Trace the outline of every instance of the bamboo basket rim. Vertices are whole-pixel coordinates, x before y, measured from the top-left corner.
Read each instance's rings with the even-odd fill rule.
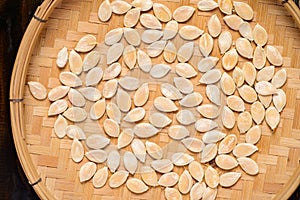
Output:
[[[9,100],[10,104],[11,124],[14,142],[18,157],[20,161],[21,165],[30,184],[41,199],[55,199],[52,193],[48,190],[44,184],[40,184],[45,180],[41,179],[35,167],[28,151],[25,139],[24,130],[23,99],[27,68],[28,70],[31,55],[40,35],[45,23],[52,12],[62,0],[44,0],[42,4],[36,10],[25,32],[18,50],[11,77]],[[276,195],[273,199],[279,200],[288,199],[300,184],[300,165],[299,165],[289,180],[284,186]],[[293,18],[300,29],[300,10],[292,0],[278,0],[286,9]]]

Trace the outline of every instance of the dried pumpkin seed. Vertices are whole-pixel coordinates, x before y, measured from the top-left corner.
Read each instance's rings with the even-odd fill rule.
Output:
[[[225,154],[229,153],[233,150],[237,143],[237,136],[234,134],[230,134],[226,136],[219,144],[218,150],[218,154]]]
[[[209,166],[208,167],[205,171],[205,176],[204,176],[206,184],[211,188],[216,188],[219,184],[219,180],[220,178],[218,173],[213,167]]]
[[[266,114],[265,118],[267,123],[270,127],[272,130],[277,129],[275,128],[279,125],[280,119],[280,115],[276,108],[272,106],[271,106],[266,110]]]
[[[170,137],[175,140],[180,140],[188,136],[189,136],[189,130],[185,127],[181,125],[173,125],[169,127],[168,132],[169,137]]]
[[[177,53],[177,57],[178,61],[182,63],[187,62],[190,60],[194,52],[194,42],[189,42],[184,44],[178,49]]]
[[[157,110],[164,112],[173,112],[178,110],[178,109],[174,102],[169,99],[165,97],[156,97],[154,100],[154,105]]]
[[[83,36],[78,42],[76,45],[75,50],[78,52],[83,52],[83,53],[91,51],[97,44],[97,41],[95,36],[90,34]]]
[[[118,88],[118,80],[114,79],[111,79],[104,83],[102,93],[104,98],[109,99],[115,96],[116,93]]]
[[[58,53],[57,55],[56,64],[59,68],[64,68],[66,65],[68,61],[68,49],[65,47],[63,47]]]
[[[67,111],[68,106],[68,102],[66,100],[62,99],[60,100],[58,100],[52,103],[51,104],[48,111],[48,116],[52,116],[57,115],[63,113],[66,109]]]
[[[251,114],[247,111],[240,113],[237,119],[237,126],[241,134],[242,133],[246,133],[246,131],[247,131],[251,128],[252,124],[252,118]]]
[[[89,115],[91,119],[96,120],[100,119],[103,116],[105,112],[106,106],[105,99],[100,99],[102,100],[99,100],[91,106],[90,111],[90,115]]]
[[[103,125],[104,130],[106,134],[107,134],[111,137],[118,137],[120,132],[120,129],[118,123],[112,119],[105,119]]]
[[[124,129],[120,134],[118,138],[117,146],[119,150],[120,149],[124,147],[125,147],[131,143],[134,137],[134,134],[132,129],[128,128],[126,129]]]
[[[107,138],[99,134],[95,134],[88,136],[86,142],[86,144],[89,148],[94,149],[101,149],[105,147],[110,143],[110,139]]]
[[[91,150],[87,152],[86,151],[85,155],[88,159],[89,160],[95,163],[101,163],[105,162],[107,158],[107,154],[106,151],[102,150]]]
[[[137,169],[138,163],[138,161],[136,157],[132,152],[128,151],[127,150],[124,154],[123,159],[124,166],[127,171],[131,174],[134,175]]]
[[[222,31],[218,39],[218,46],[221,54],[223,54],[227,52],[230,48],[232,44],[232,36],[230,32],[228,31]]]
[[[121,65],[119,64],[121,63],[114,63],[112,64],[104,70],[103,79],[104,80],[110,80],[116,78],[121,73],[122,69]]]
[[[201,36],[204,32],[204,31],[197,27],[192,25],[185,25],[180,28],[178,34],[179,32],[180,37],[181,37],[186,40],[194,40]]]
[[[126,171],[124,170],[120,170],[116,172],[110,177],[108,183],[109,181],[109,186],[112,188],[117,188],[124,184],[126,181],[129,175],[130,174]]]
[[[175,185],[178,181],[179,179],[179,175],[177,173],[173,172],[169,172],[164,174],[159,178],[158,184],[164,187],[171,187]]]
[[[219,36],[222,30],[221,29],[221,23],[219,19],[215,13],[214,15],[212,15],[210,19],[208,21],[208,31],[211,36],[215,38]]]
[[[225,155],[218,155],[215,159],[216,165],[220,168],[224,170],[230,170],[238,166],[238,162],[237,161],[233,156],[224,154]]]
[[[100,169],[94,174],[93,179],[93,185],[95,188],[99,188],[103,187],[106,183],[108,178],[108,168],[106,167],[104,167]]]
[[[140,107],[136,108],[135,108],[129,111],[123,119],[124,121],[131,122],[135,122],[139,121],[143,119],[146,113],[145,109]]]
[[[47,95],[47,90],[40,82],[30,81],[28,83],[29,89],[33,97],[39,100],[43,100],[46,99]]]
[[[158,3],[154,3],[153,6],[153,12],[154,14],[157,18],[158,19],[162,22],[167,22],[171,20],[172,18],[172,14],[169,8],[163,4]]]
[[[150,167],[148,166],[142,166],[141,171],[141,177],[143,181],[144,182],[149,186],[155,187],[158,186],[158,180],[156,172]]]
[[[158,30],[162,29],[162,25],[160,21],[153,15],[152,14],[144,13],[146,14],[141,14],[140,19],[140,23],[145,27],[149,29],[160,29]]]
[[[158,128],[163,128],[167,126],[172,123],[172,120],[165,115],[161,113],[154,113],[150,114],[149,118],[149,122],[154,126]]]
[[[116,172],[116,171],[118,168],[120,164],[120,160],[121,160],[119,152],[116,150],[111,151],[108,155],[107,161],[107,165],[109,169],[112,173]]]
[[[202,118],[198,120],[197,120],[195,124],[195,129],[200,132],[205,132],[210,131],[215,128],[218,127],[218,124],[214,121],[210,119]]]
[[[76,138],[74,138],[72,143],[71,150],[71,157],[73,161],[77,163],[81,162],[84,156],[84,149],[82,143]]]
[[[112,12],[111,4],[110,4],[109,0],[106,0],[102,2],[99,7],[98,12],[98,17],[102,22],[106,22],[111,18]]]
[[[131,45],[129,45],[125,47],[123,53],[123,60],[126,65],[130,70],[133,69],[136,63],[137,57],[137,55],[135,47]]]
[[[186,107],[194,107],[200,105],[202,102],[203,98],[201,94],[197,92],[192,92],[194,93],[191,93],[182,98],[179,102],[180,105]]]
[[[153,158],[156,159],[162,159],[163,155],[163,152],[161,147],[157,144],[153,142],[147,141],[145,143],[147,153]]]
[[[225,106],[224,105],[221,118],[223,126],[228,129],[232,129],[234,127],[235,123],[235,118],[234,113],[229,107]]]
[[[83,164],[80,169],[79,174],[79,178],[81,183],[89,180],[93,177],[96,172],[97,168],[96,164],[92,162],[88,162],[84,164]]]
[[[133,129],[134,134],[139,137],[142,138],[147,138],[151,137],[155,135],[160,131],[152,125],[148,123],[140,123],[136,125],[135,126]]]
[[[135,8],[131,9],[125,14],[124,19],[124,23],[123,23],[125,27],[131,28],[135,26],[138,23],[141,11],[141,8]]]
[[[134,95],[134,98],[133,98],[135,106],[143,106],[147,101],[149,97],[149,90],[148,83],[145,83],[141,85],[137,90]]]
[[[140,179],[135,178],[131,178],[127,180],[126,185],[129,190],[134,193],[139,194],[146,192],[149,188],[149,187],[144,184]]]
[[[220,177],[220,185],[223,187],[230,187],[234,185],[239,180],[241,176],[241,173],[239,172],[229,172],[222,174]]]
[[[174,84],[179,91],[184,94],[189,94],[193,92],[194,91],[194,87],[192,82],[190,80],[183,77],[174,77]]]
[[[204,57],[208,57],[210,54],[212,52],[214,43],[213,42],[213,38],[207,33],[205,33],[200,37],[199,42],[199,47],[200,51]]]
[[[195,11],[195,8],[194,8],[190,6],[181,6],[177,8],[176,9],[173,13],[173,18],[178,22],[185,22],[189,20],[191,18]]]
[[[123,36],[123,28],[116,28],[114,29],[113,29],[109,31],[105,34],[105,38],[104,40],[105,44],[109,45],[110,46],[114,44],[119,42]]]

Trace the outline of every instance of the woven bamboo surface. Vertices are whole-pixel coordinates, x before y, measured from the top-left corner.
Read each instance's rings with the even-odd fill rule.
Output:
[[[67,138],[58,139],[52,130],[56,117],[47,117],[48,108],[50,104],[49,100],[37,101],[32,97],[26,84],[21,81],[40,81],[48,90],[60,84],[58,77],[61,70],[57,68],[55,62],[58,51],[65,46],[70,50],[74,48],[78,40],[87,33],[95,35],[99,43],[103,41],[105,33],[114,28],[123,26],[123,16],[113,15],[109,23],[101,23],[96,16],[101,0],[65,0],[60,3],[55,3],[55,10],[49,9],[51,14],[42,30],[31,55],[28,59],[29,63],[28,68],[25,73],[26,79],[22,80],[22,75],[16,75],[12,79],[20,78],[18,93],[24,96],[15,96],[11,91],[11,98],[24,98],[23,103],[16,106],[12,102],[12,120],[16,120],[17,125],[13,130],[18,153],[30,182],[33,183],[42,178],[34,187],[41,198],[72,199],[164,199],[164,193],[161,187],[152,188],[147,192],[141,195],[132,194],[125,186],[117,189],[112,189],[106,184],[102,189],[94,189],[91,182],[80,183],[78,175],[80,167],[87,162],[86,158],[79,164],[73,162],[70,157],[71,140]],[[295,22],[283,6],[275,0],[266,0],[252,1],[247,1],[255,11],[254,21],[264,26],[269,34],[269,44],[276,46],[284,57],[283,67],[287,68],[288,80],[283,88],[287,95],[287,105],[282,113],[279,127],[273,133],[264,122],[262,126],[263,134],[258,146],[259,152],[251,156],[258,164],[260,169],[258,176],[250,176],[243,173],[241,180],[231,188],[218,188],[218,199],[269,199],[273,198],[286,199],[299,183],[300,133],[300,33]],[[146,74],[136,69],[128,74],[140,78],[141,82],[149,82],[150,92],[150,98],[144,108],[152,111],[152,103],[154,98],[161,95],[158,84]],[[164,155],[168,156],[182,148],[168,137],[166,129],[163,129],[161,133],[150,139],[164,147]],[[211,15],[217,13],[220,19],[222,16],[219,11],[203,12],[196,10],[194,16],[186,23],[195,25],[207,31],[207,21]],[[101,127],[106,115],[98,122],[87,121],[78,125],[83,128],[87,135],[102,131]],[[191,4],[196,7],[197,0],[170,1],[163,1],[173,12],[177,6]],[[107,48],[102,43],[96,48],[103,53],[103,59],[99,64],[104,70],[106,62],[104,54]],[[196,64],[201,58],[199,50],[195,49],[196,55],[190,63]],[[239,135],[236,126],[230,133],[237,133],[240,143],[245,140],[245,135]],[[204,86],[195,86],[195,91],[200,91],[203,95],[205,90]],[[161,80],[169,83],[174,75],[174,69],[170,77]],[[121,76],[125,76],[129,70],[124,66]],[[212,54],[220,57],[216,45]],[[177,47],[183,42],[177,39],[174,43]],[[175,168],[175,171],[181,174],[184,168]],[[155,64],[163,60],[161,56],[154,61]],[[168,116],[176,122],[174,113]],[[234,38],[240,37],[238,33],[232,33]],[[192,80],[196,85],[200,76]],[[102,90],[103,82],[97,87]],[[116,144],[116,139],[111,139],[112,143]],[[102,168],[103,164],[98,164],[98,168]],[[226,28],[224,23],[221,19],[223,28]],[[144,120],[148,122],[148,114]],[[246,61],[240,57],[240,62]],[[204,104],[209,100],[204,98]],[[238,168],[233,171],[243,171]],[[186,194],[183,199],[189,199]],[[141,177],[137,173],[134,177]],[[142,30],[139,24],[137,29]],[[221,69],[220,62],[217,67]],[[200,114],[194,113],[198,118]],[[18,137],[23,137],[20,142]],[[201,134],[195,135],[201,138]],[[125,150],[131,150],[128,146]],[[250,106],[246,105],[248,111]],[[143,45],[139,48],[144,49]],[[200,158],[195,156],[196,160]]]

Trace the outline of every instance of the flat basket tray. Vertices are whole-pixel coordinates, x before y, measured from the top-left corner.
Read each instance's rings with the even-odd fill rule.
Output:
[[[27,83],[29,81],[38,81],[47,87],[48,91],[59,84],[58,76],[61,70],[56,67],[56,57],[59,50],[65,46],[70,50],[74,48],[77,42],[83,35],[90,34],[95,35],[98,41],[103,41],[105,33],[109,30],[123,25],[123,16],[113,15],[109,23],[101,23],[96,16],[101,0],[45,0],[37,10],[23,38],[16,60],[12,76],[10,94],[11,119],[14,141],[20,161],[29,181],[41,199],[164,199],[163,189],[159,187],[151,188],[145,193],[139,195],[131,193],[125,186],[113,190],[106,184],[102,189],[95,189],[90,181],[85,183],[79,183],[79,170],[82,165],[87,162],[86,158],[79,164],[73,162],[70,157],[71,140],[67,138],[61,139],[57,138],[53,131],[54,124],[56,117],[48,117],[47,113],[50,104],[49,100],[39,101],[34,99],[30,94]],[[288,79],[283,88],[287,96],[287,104],[281,115],[281,121],[276,131],[272,132],[264,121],[262,125],[262,137],[258,145],[259,151],[251,157],[259,164],[259,174],[255,176],[249,176],[244,173],[238,183],[229,188],[218,187],[217,199],[287,199],[298,186],[300,177],[300,168],[299,164],[300,150],[300,32],[297,26],[299,19],[299,11],[292,2],[283,3],[275,0],[262,0],[256,1],[246,0],[252,7],[255,12],[253,21],[264,26],[269,34],[268,43],[277,47],[282,54],[284,59],[283,67],[287,70]],[[222,17],[219,11],[203,12],[196,10],[194,16],[186,23],[195,25],[207,31],[206,23],[210,16],[215,13]],[[195,7],[198,0],[164,0],[162,3],[167,5],[173,12],[177,6],[190,4]],[[163,146],[170,141],[165,130],[152,140]],[[158,87],[150,84],[150,105],[154,98],[161,95]],[[94,126],[84,126],[86,132],[92,131]],[[147,75],[133,72],[142,79]],[[125,66],[121,76],[125,75],[128,71]],[[238,140],[243,141],[245,136],[240,135]],[[240,35],[237,33],[232,35],[236,39]],[[200,92],[204,92],[204,87],[199,87]],[[101,127],[104,120],[100,120],[99,124]],[[236,126],[231,132],[237,132]],[[184,195],[184,199],[189,199],[188,195]],[[176,169],[180,174],[183,169]],[[168,150],[176,152],[176,148]],[[225,28],[224,20],[221,27]],[[249,111],[249,105],[245,108]]]

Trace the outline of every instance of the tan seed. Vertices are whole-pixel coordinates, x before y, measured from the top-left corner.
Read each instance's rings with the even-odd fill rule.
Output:
[[[199,41],[199,45],[200,51],[204,57],[205,57],[209,56],[212,51],[213,47],[213,39],[208,33],[204,33],[200,38]]]
[[[239,180],[241,176],[241,173],[239,172],[229,172],[222,174],[220,177],[220,185],[223,187],[230,187],[234,185]]]
[[[164,49],[163,56],[165,61],[169,63],[173,63],[176,59],[177,55],[177,50],[174,44],[172,43],[174,42],[168,41]]]
[[[101,149],[105,147],[110,143],[110,139],[107,138],[99,134],[93,134],[89,136],[88,137],[86,141],[86,144],[89,148],[94,149]]]
[[[223,155],[218,155],[215,160],[217,166],[224,170],[230,170],[238,166],[238,162],[237,161],[233,156],[229,155],[225,155],[227,154]]]
[[[230,48],[232,44],[232,36],[230,32],[228,31],[223,31],[220,35],[218,39],[218,46],[221,54],[223,54],[227,52]]]
[[[234,1],[233,3],[234,7],[235,10],[238,15],[245,20],[247,20],[248,21],[253,19],[254,14],[253,10],[249,5],[249,4],[242,2],[238,2]]]
[[[123,60],[126,65],[130,70],[133,69],[136,63],[137,57],[136,50],[134,46],[130,45],[129,45],[125,47],[123,53]]]
[[[257,99],[257,94],[253,88],[247,85],[243,85],[242,87],[238,88],[238,91],[240,95],[245,102],[252,103],[256,101]]]
[[[201,152],[205,145],[204,145],[203,141],[197,138],[191,137],[187,137],[189,138],[182,139],[181,141],[187,149],[193,152],[197,153]]]
[[[272,65],[277,66],[281,66],[283,64],[283,60],[282,56],[276,47],[269,45],[267,45],[266,48],[266,54],[267,58]]]
[[[232,49],[228,51],[227,51],[222,58],[222,66],[225,70],[229,71],[233,69],[237,64],[238,60],[238,54],[236,50],[237,49]]]
[[[59,76],[59,78],[62,84],[63,84],[70,87],[77,87],[82,85],[82,82],[80,78],[75,74],[71,72],[61,72]]]
[[[139,68],[143,71],[147,73],[151,70],[152,64],[151,58],[148,55],[148,54],[143,51],[139,49],[137,52],[137,61]]]
[[[165,192],[165,198],[168,200],[182,200],[182,196],[179,191],[175,188],[166,187]]]
[[[116,43],[114,44],[110,47],[109,48],[107,52],[107,64],[111,64],[115,62],[120,58],[122,54],[124,49],[124,45],[121,43]]]
[[[258,174],[259,170],[258,166],[256,162],[250,158],[244,157],[239,157],[241,158],[237,158],[237,160],[242,169],[248,174],[250,175],[254,175]]]
[[[77,163],[81,162],[84,156],[84,149],[82,143],[76,138],[74,138],[72,143],[71,150],[71,157],[73,161]]]
[[[173,172],[169,172],[164,174],[159,178],[158,184],[164,187],[171,187],[175,185],[178,181],[179,179],[179,175],[177,173]]]
[[[219,8],[221,12],[227,15],[231,15],[232,13],[233,8],[233,4],[231,0],[218,0],[218,2]]]
[[[62,99],[60,100],[58,100],[52,103],[49,108],[48,112],[48,116],[52,116],[57,115],[63,113],[66,109],[67,111],[68,106],[68,102],[66,100]]]
[[[137,159],[143,163],[145,162],[146,158],[146,148],[144,143],[139,139],[133,139],[133,141],[131,143],[131,148],[133,152]]]
[[[151,137],[155,135],[160,131],[152,125],[148,123],[140,123],[136,125],[135,126],[133,129],[135,135],[141,138],[147,138]]]
[[[272,95],[263,96],[263,95],[258,94],[259,100],[263,105],[265,108],[268,108],[270,105],[272,101]]]
[[[124,32],[124,37],[129,44],[135,46],[139,46],[141,42],[141,38],[140,35],[136,29],[130,28],[123,28]]]
[[[210,161],[215,158],[216,154],[217,156],[217,152],[218,150],[217,145],[212,143],[213,144],[209,144],[204,147],[200,155],[201,164],[202,163],[206,163]]]
[[[144,182],[149,186],[155,187],[158,186],[158,180],[156,172],[150,167],[148,166],[143,166],[141,169],[141,177]]]
[[[68,49],[65,47],[63,47],[58,53],[57,55],[56,64],[59,68],[64,68],[66,65],[68,61]]]
[[[268,35],[266,31],[260,24],[256,24],[253,30],[253,35],[254,41],[257,45],[262,46],[263,46],[267,43],[268,39]]]
[[[127,77],[123,77],[119,79],[119,85],[123,88],[129,91],[137,90],[139,86],[139,80],[137,78],[129,76],[125,76]]]
[[[178,31],[178,22],[174,20],[172,20],[168,22],[165,27],[163,31],[164,32],[163,39],[164,40],[168,40],[173,39],[176,35]]]
[[[100,99],[101,98],[101,94],[99,90],[97,88],[93,87],[83,87],[85,88],[80,88],[79,91],[87,100],[95,102],[96,101]]]
[[[114,63],[112,64],[104,70],[103,79],[104,80],[110,80],[116,78],[121,72],[122,68],[120,64],[121,63]]]
[[[103,76],[103,71],[101,67],[96,67],[92,69],[86,74],[86,86],[94,86],[98,85],[98,84],[101,80]]]
[[[159,110],[159,111],[166,112],[173,112],[178,110],[178,109],[174,102],[169,99],[165,97],[156,97],[154,100],[154,104],[155,108]]]
[[[189,172],[194,179],[199,182],[202,182],[204,175],[204,170],[202,166],[199,162],[195,161],[193,161],[189,164],[188,168]]]
[[[48,99],[51,101],[55,101],[60,99],[66,96],[70,89],[70,87],[68,86],[58,86],[56,87],[51,89],[48,94]]]
[[[104,38],[105,44],[106,44],[110,46],[119,42],[123,36],[123,29],[121,28],[116,28],[114,29],[113,29],[109,31],[105,34],[105,40]]]
[[[209,166],[208,167],[205,171],[205,181],[207,185],[211,188],[216,188],[219,184],[219,180],[220,178],[218,173],[213,167]]]
[[[212,200],[216,199],[217,193],[217,188],[213,189],[209,187],[206,187],[202,197],[202,200]]]
[[[225,106],[224,105],[221,118],[223,126],[227,128],[228,129],[232,129],[234,127],[235,123],[235,118],[234,113],[229,107]]]
[[[129,190],[134,193],[139,194],[146,192],[149,188],[149,187],[144,184],[140,179],[135,178],[131,178],[127,180],[126,185]]]
[[[260,81],[255,84],[255,89],[258,94],[266,96],[267,95],[271,95],[276,93],[277,91],[276,87],[271,83],[266,81]]]
[[[131,28],[135,26],[138,23],[141,11],[141,8],[134,8],[132,9],[131,9],[125,14],[124,19],[124,26],[127,27]]]
[[[265,116],[265,110],[263,104],[258,101],[254,102],[251,106],[251,115],[253,119],[256,124],[261,124]]]
[[[111,2],[111,4],[112,12],[119,15],[123,15],[124,14],[128,12],[126,11],[129,11],[132,6],[130,4],[125,1],[115,1]]]
[[[91,150],[87,152],[86,151],[85,155],[88,159],[89,160],[95,163],[101,163],[105,162],[107,158],[107,154],[106,151],[102,150]]]
[[[184,62],[188,62],[191,58],[194,52],[194,42],[189,42],[184,44],[178,49],[177,53],[177,57],[178,61],[184,63]]]
[[[82,107],[85,105],[86,101],[84,97],[80,92],[75,89],[71,88],[68,93],[68,98],[71,103],[73,106]]]
[[[197,6],[200,11],[210,11],[215,9],[219,7],[218,3],[213,0],[200,0],[199,2],[198,0]]]
[[[232,74],[232,77],[237,87],[239,87],[243,85],[244,83],[245,77],[242,70],[238,67],[235,67]]]
[[[120,123],[121,117],[121,112],[119,108],[116,104],[112,103],[108,103],[106,107],[106,113],[109,118],[114,120],[119,123]]]
[[[193,92],[194,91],[194,87],[192,82],[190,80],[183,77],[174,77],[174,84],[179,91],[184,94],[189,94]]]
[[[201,94],[197,92],[192,92],[194,93],[191,93],[182,98],[179,102],[179,104],[185,107],[194,107],[200,105],[202,102],[203,98]]]
[[[217,86],[213,85],[207,85],[206,88],[206,95],[209,100],[213,103],[217,105],[221,105],[221,94],[220,90]]]
[[[203,182],[199,182],[195,183],[191,189],[190,194],[190,199],[192,200],[196,200],[201,199],[204,193],[206,188],[206,184]],[[208,0],[210,1],[212,0]]]
[[[261,127],[258,125],[252,127],[247,131],[245,139],[247,143],[254,144],[255,144],[260,140],[262,133]]]
[[[227,98],[227,102],[226,102],[228,107],[232,110],[238,112],[243,112],[245,109],[245,105],[243,101],[240,97],[233,95],[232,96],[228,96]]]
[[[229,153],[233,150],[237,143],[237,138],[235,134],[230,134],[228,135],[219,143],[218,154],[225,154]]]
[[[100,169],[94,174],[93,181],[93,185],[95,188],[99,188],[103,187],[106,183],[108,178],[108,168],[106,167],[104,167]]]
[[[251,41],[255,40],[253,38],[253,33],[251,25],[247,22],[242,22],[239,27],[239,32],[241,35],[242,36],[250,41]]]
[[[120,129],[118,123],[112,119],[105,119],[103,125],[104,131],[111,137],[118,137],[120,132]]]
[[[68,125],[65,129],[65,131],[68,137],[72,139],[77,138],[79,140],[85,140],[86,138],[86,136],[83,130],[79,127],[75,125]]]
[[[181,37],[186,40],[194,40],[201,36],[204,32],[204,31],[195,26],[191,25],[186,25],[184,26],[179,29],[179,33],[180,37]]]
[[[173,170],[174,166],[172,162],[168,159],[163,159],[161,160],[155,160],[151,162],[151,167],[156,171],[160,173],[164,173],[164,174],[169,172]]]
[[[114,173],[118,168],[120,164],[121,159],[120,156],[119,152],[116,150],[111,151],[108,155],[107,161],[107,165],[111,172]]]
[[[250,113],[246,111],[241,113],[240,113],[237,119],[237,126],[241,134],[242,133],[246,133],[246,131],[247,131],[251,128],[252,124],[252,118]]]
[[[257,145],[256,147],[255,145],[248,143],[239,143],[233,150],[233,155],[236,157],[245,157],[250,156],[257,151],[258,151]]]
[[[175,140],[180,140],[188,136],[189,136],[189,130],[185,127],[181,125],[171,125],[173,126],[169,127],[168,132],[169,137],[170,137]]]
[[[267,66],[263,68],[259,71],[258,71],[256,79],[258,82],[261,81],[269,81],[273,78],[275,71],[275,67],[273,66]]]
[[[38,99],[39,100],[44,100],[47,96],[47,91],[45,87],[46,86],[44,86],[39,82],[29,81],[28,83],[29,89],[34,98]]]
[[[219,36],[222,30],[221,29],[221,23],[219,19],[215,13],[214,15],[212,15],[208,22],[208,31],[211,36],[215,38]]]
[[[162,159],[163,155],[163,152],[161,147],[157,144],[153,142],[147,141],[145,143],[147,153],[153,158],[156,159]]]
[[[212,104],[203,104],[199,106],[196,109],[202,116],[206,118],[213,119],[217,118],[219,115],[220,114],[219,109],[218,107]]]
[[[56,135],[58,138],[62,138],[66,135],[66,131],[65,130],[68,125],[68,123],[66,119],[61,115],[59,115],[54,124],[54,131]]]
[[[171,20],[172,18],[172,14],[169,8],[166,6],[162,4],[158,3],[154,3],[153,6],[153,11],[155,16],[162,22],[167,22]]]
[[[233,79],[228,73],[224,72],[222,75],[220,82],[220,85],[222,90],[225,95],[231,95],[235,92],[236,88],[236,87],[235,83]]]
[[[270,127],[272,130],[277,129],[275,128],[279,125],[280,119],[280,115],[276,108],[272,106],[271,106],[266,110],[266,114],[265,118],[267,123]]]
[[[93,35],[88,34],[88,35],[83,36],[78,42],[76,45],[75,50],[78,52],[83,52],[83,53],[91,51],[97,44],[97,41],[95,36]]]
[[[176,118],[179,123],[183,125],[189,125],[195,123],[196,119],[194,115],[191,111],[187,110],[181,110],[176,114]]]
[[[239,54],[244,57],[248,59],[252,59],[253,57],[253,49],[251,44],[248,39],[242,38],[238,38],[236,41],[236,48]]]
[[[150,10],[153,6],[153,4],[152,0],[135,0],[133,1],[132,1],[131,5],[137,8],[141,8],[141,11],[144,11],[142,12]]]
[[[202,132],[206,132],[211,130],[219,126],[218,125],[215,121],[214,121],[210,119],[202,118],[198,120],[197,120],[195,124],[195,127],[197,131]]]
[[[273,96],[273,103],[278,112],[282,112],[282,111],[284,108],[286,104],[287,98],[285,93],[282,89],[278,89],[276,94],[274,95]]]
[[[173,13],[173,18],[178,22],[185,22],[189,20],[191,18],[195,11],[195,8],[194,8],[190,6],[181,6],[177,8],[176,9]]]
[[[253,58],[253,63],[256,69],[262,69],[265,65],[266,64],[266,60],[267,60],[265,51],[261,46],[257,46],[254,51]]]
[[[112,98],[116,94],[118,87],[118,80],[114,79],[110,80],[108,80],[108,81],[104,83],[102,93],[104,98],[108,99]]]
[[[134,175],[137,169],[138,165],[138,161],[136,157],[132,152],[127,151],[124,153],[123,160],[124,166],[127,171],[131,174]]]
[[[194,162],[194,157],[193,157],[190,155],[186,153],[178,152],[180,153],[175,153],[173,154],[171,160],[172,158],[172,163],[176,166],[185,166],[192,162],[193,160]]]
[[[97,168],[96,164],[92,162],[89,162],[85,163],[85,164],[81,166],[79,173],[79,178],[81,183],[89,180],[93,177],[96,172]]]
[[[99,7],[98,12],[98,17],[102,22],[106,22],[107,21],[111,18],[112,12],[112,10],[110,2],[108,0],[104,0],[106,1],[103,1]]]
[[[84,58],[82,65],[83,67],[83,71],[86,72],[93,68],[98,64],[101,59],[101,55],[99,51],[92,51],[88,53]]]
[[[243,19],[242,19],[238,16],[234,14],[230,15],[226,15],[224,18],[223,16],[223,19],[228,27],[233,30],[238,31],[241,24],[244,22]]]
[[[147,101],[149,97],[149,90],[148,83],[145,83],[141,85],[135,93],[134,98],[133,98],[135,106],[143,106]]]
[[[94,103],[90,109],[90,118],[94,120],[98,120],[99,119],[104,115],[106,107],[105,99],[100,99],[102,100],[99,100],[95,103]]]
[[[178,187],[179,191],[183,194],[185,194],[189,193],[193,185],[193,180],[188,170],[184,170],[184,172],[180,175],[178,183]]]
[[[146,113],[146,112],[144,108],[135,108],[133,109],[127,113],[125,117],[123,119],[124,121],[131,122],[135,122],[139,121],[143,119]]]
[[[120,134],[118,138],[117,146],[119,150],[120,149],[129,145],[132,141],[134,137],[134,134],[132,129],[126,128],[128,129],[124,129]]]
[[[108,183],[109,181],[109,186],[112,188],[117,188],[124,184],[126,181],[129,175],[130,174],[126,171],[124,170],[120,170],[116,172],[110,177]]]
[[[283,68],[283,69],[278,70],[273,77],[271,82],[276,88],[280,88],[286,83],[287,79],[287,74],[286,69]]]
[[[160,29],[158,30],[162,29],[162,24],[160,22],[154,15],[146,13],[147,14],[141,14],[140,19],[140,23],[145,27],[151,29]]]

